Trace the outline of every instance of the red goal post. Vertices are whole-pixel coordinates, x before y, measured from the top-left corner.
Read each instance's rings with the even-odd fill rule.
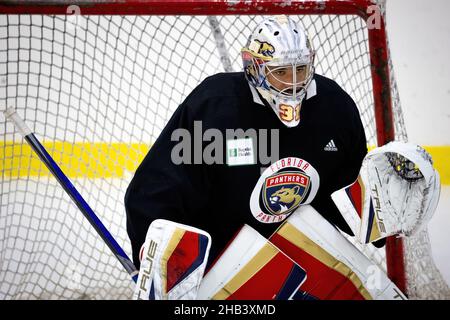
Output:
[[[69,5],[78,5],[81,15],[212,15],[216,16],[237,15],[268,15],[278,14],[301,15],[352,15],[357,16],[369,23],[379,11],[374,9],[374,2],[369,0],[330,0],[316,1],[312,0],[304,1],[273,1],[269,0],[255,1],[226,1],[222,0],[208,1],[180,1],[172,0],[158,1],[146,0],[134,1],[130,0],[118,1],[106,1],[3,1],[0,5],[0,13],[10,15],[22,14],[41,15],[65,15],[73,13],[67,9]],[[373,104],[376,126],[376,139],[378,145],[383,145],[394,139],[395,133],[392,106],[388,48],[384,18],[380,14],[378,27],[368,27],[368,36],[373,92]],[[391,238],[387,241],[386,250],[386,255],[388,275],[402,291],[406,292],[406,282],[402,239]]]

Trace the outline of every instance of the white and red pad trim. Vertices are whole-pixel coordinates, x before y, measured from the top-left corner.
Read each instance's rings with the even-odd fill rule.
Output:
[[[330,224],[313,208],[307,205],[301,207],[293,213],[281,227],[270,237],[270,241],[302,267],[308,273],[305,283],[300,287],[301,293],[319,299],[406,299],[402,292],[390,281],[382,270],[355,247],[336,229]]]
[[[196,228],[166,220],[159,219],[152,222],[147,233],[146,241],[143,246],[141,261],[141,266],[135,291],[133,297],[135,299],[175,300],[186,299],[195,299],[206,265],[210,247],[211,239],[208,233],[202,230]]]
[[[237,235],[205,276],[198,292],[198,299],[231,300],[269,300],[273,299],[286,300],[292,298],[306,278],[306,274],[304,270],[256,231],[248,225],[244,225]]]

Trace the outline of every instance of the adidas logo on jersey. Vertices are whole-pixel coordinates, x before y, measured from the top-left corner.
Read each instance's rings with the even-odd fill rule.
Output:
[[[338,151],[338,149],[335,144],[333,140],[333,139],[324,147],[324,151]]]

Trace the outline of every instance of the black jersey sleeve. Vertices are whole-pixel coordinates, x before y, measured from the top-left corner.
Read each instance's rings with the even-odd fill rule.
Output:
[[[333,224],[343,231],[350,235],[354,235],[331,198],[332,193],[355,182],[358,176],[362,162],[367,152],[367,142],[365,132],[357,106],[353,99],[344,90],[339,90],[334,102],[338,104],[337,109],[340,113],[335,117],[339,119],[339,134],[345,157],[341,162],[339,169],[335,174],[332,179],[327,180],[327,183],[321,185],[322,191],[314,200],[312,205]]]
[[[342,180],[340,184],[335,187],[335,191],[349,185],[354,182],[357,178],[364,158],[367,153],[367,141],[364,127],[361,120],[360,114],[356,105],[352,98],[347,94],[345,94],[346,102],[348,105],[348,120],[347,131],[346,129],[348,143],[345,150],[346,158],[345,165],[342,172]]]
[[[172,149],[180,141],[171,141],[172,132],[179,128],[187,129],[193,136],[192,117],[188,104],[182,104],[178,108],[165,127],[138,168],[125,194],[125,204],[127,220],[127,231],[131,242],[133,262],[139,269],[139,251],[145,239],[148,228],[152,221],[159,218],[190,225],[194,225],[197,218],[194,212],[201,212],[202,207],[206,205],[209,189],[207,176],[204,165],[184,164],[174,164],[171,158]]]

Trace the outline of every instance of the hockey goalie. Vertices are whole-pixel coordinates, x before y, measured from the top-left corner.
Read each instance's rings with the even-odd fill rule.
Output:
[[[249,226],[245,224],[210,268],[205,270],[211,239],[208,233],[202,230],[164,220],[156,220],[150,227],[141,255],[141,267],[134,298],[139,299],[301,299],[406,299],[405,295],[389,279],[383,270],[360,251],[310,205],[306,204],[298,207],[268,239]],[[433,167],[430,155],[419,146],[401,142],[392,142],[368,153],[363,162],[358,179],[355,183],[332,194],[332,198],[355,235],[356,240],[364,245],[391,236],[409,236],[423,228],[432,216],[437,206],[440,190],[439,175]]]

